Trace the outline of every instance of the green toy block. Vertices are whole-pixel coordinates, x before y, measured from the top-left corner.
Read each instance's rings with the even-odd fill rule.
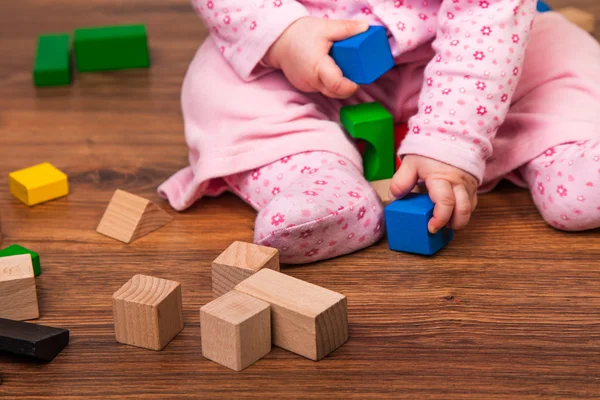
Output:
[[[394,137],[394,127],[392,115],[379,103],[374,102],[343,107],[340,111],[340,119],[342,124],[351,136],[356,139],[360,139],[367,142],[363,157],[364,176],[369,181],[373,181],[392,178],[395,172],[394,165],[395,160]]]
[[[14,244],[1,250],[0,251],[0,257],[12,256],[16,255],[27,254],[31,254],[32,262],[34,270],[34,275],[39,276],[41,272],[39,255],[37,253],[16,244]]]
[[[38,41],[37,51],[33,73],[33,78],[35,86],[51,86],[68,85],[71,81],[70,54],[70,38],[68,34],[58,34],[54,35],[45,35],[39,36]]]
[[[144,25],[124,25],[119,26],[76,29],[74,35],[74,47],[76,67],[81,72],[138,68],[147,68],[150,64],[146,29]]]

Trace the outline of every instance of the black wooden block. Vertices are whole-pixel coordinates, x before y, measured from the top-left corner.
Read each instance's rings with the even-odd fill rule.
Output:
[[[54,359],[67,345],[69,341],[69,331],[65,329],[51,327],[0,318],[0,352],[7,352],[19,355],[33,357],[41,360],[50,361]]]

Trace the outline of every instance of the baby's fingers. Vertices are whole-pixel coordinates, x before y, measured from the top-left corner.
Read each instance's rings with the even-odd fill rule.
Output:
[[[455,205],[454,210],[449,226],[450,228],[458,230],[464,228],[468,224],[473,208],[471,204],[470,197],[465,186],[461,185],[457,185],[453,187],[455,199]]]
[[[320,90],[325,96],[336,98],[347,98],[353,95],[358,88],[357,84],[344,77],[341,70],[331,57],[327,56],[321,59],[317,66],[317,74],[319,81],[322,86]]]
[[[442,228],[447,225],[451,218],[455,207],[455,195],[451,183],[443,179],[426,179],[426,185],[431,199],[435,204],[433,215],[428,224],[428,229],[430,233],[434,234]]]

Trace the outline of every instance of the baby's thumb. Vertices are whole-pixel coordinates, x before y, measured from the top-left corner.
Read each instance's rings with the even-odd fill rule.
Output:
[[[391,197],[396,199],[401,198],[408,194],[415,186],[418,180],[418,172],[414,166],[409,162],[403,162],[398,170],[394,176],[390,185],[390,191]]]
[[[328,40],[335,41],[333,42],[343,40],[361,33],[366,31],[369,27],[368,23],[366,21],[348,20],[327,20],[326,35]]]

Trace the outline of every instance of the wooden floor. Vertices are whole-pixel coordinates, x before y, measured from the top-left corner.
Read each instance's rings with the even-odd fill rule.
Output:
[[[469,399],[598,398],[600,391],[600,231],[569,235],[549,228],[539,218],[527,192],[507,185],[481,199],[471,225],[437,256],[429,258],[389,252],[385,242],[354,255],[309,266],[286,269],[288,274],[348,295],[350,341],[318,364],[279,349],[240,374],[203,359],[200,346],[199,307],[211,299],[209,264],[233,240],[251,240],[254,211],[232,195],[204,201],[177,215],[155,195],[156,186],[187,162],[179,102],[180,86],[186,67],[206,33],[186,0],[87,0],[23,0],[1,2],[0,15],[0,205],[7,245],[16,242],[40,252],[43,272],[37,280],[41,323],[70,329],[72,337],[69,347],[49,365],[6,356],[0,356],[0,398],[32,398],[79,397],[104,399],[147,398],[346,398]],[[79,26],[145,22],[150,32],[154,65],[148,70],[77,76],[72,87],[34,91],[30,74],[38,33],[69,31]],[[160,353],[116,344],[112,322],[111,295],[137,272],[180,281],[183,286],[185,330]],[[173,223],[129,246],[96,234],[94,230],[113,191],[118,187],[155,200],[176,217]],[[69,174],[71,194],[66,198],[29,209],[8,194],[7,172],[47,160]],[[598,0],[573,0],[571,4],[593,10],[600,16]],[[567,1],[554,0],[552,6],[566,5]]]

